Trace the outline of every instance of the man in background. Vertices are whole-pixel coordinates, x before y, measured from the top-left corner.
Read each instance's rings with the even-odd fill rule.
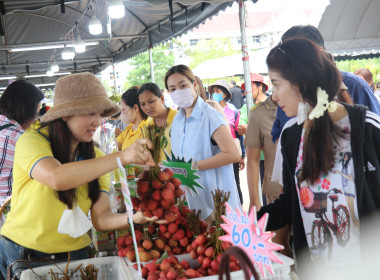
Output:
[[[236,87],[236,82],[233,80],[231,80],[229,84],[230,88],[230,91],[232,95],[231,101],[230,99],[229,103],[231,103],[238,109],[240,109],[243,105],[243,96],[240,89]]]

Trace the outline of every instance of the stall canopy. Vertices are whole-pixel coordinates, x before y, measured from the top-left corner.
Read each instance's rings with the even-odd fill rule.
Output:
[[[339,59],[356,58],[364,58],[380,56],[380,0],[331,0],[330,4],[325,11],[318,27],[324,37],[326,49],[333,54],[335,58]]]
[[[244,75],[243,63],[241,54],[237,54],[229,56],[208,60],[200,64],[193,69],[194,74],[198,76],[202,79],[211,78],[218,78],[229,77],[237,75]],[[265,48],[255,51],[251,51],[249,54],[250,67],[251,73],[259,73],[263,74],[268,72],[266,61],[266,58],[271,48]]]
[[[202,1],[196,0],[133,0],[123,1],[125,14],[123,18],[109,20],[107,10],[107,1],[99,0],[65,1],[61,0],[39,1],[0,1],[1,22],[0,55],[0,88],[8,85],[8,80],[28,75],[45,74],[53,62],[58,64],[61,72],[72,72],[89,71],[96,73],[102,70],[113,62],[118,62],[129,58],[144,51],[149,47],[169,39],[180,35],[197,26],[220,11],[231,5],[235,1],[219,0]],[[68,46],[77,40],[78,34],[87,45],[85,53],[76,53],[74,60],[63,60],[61,56],[64,42]],[[101,21],[103,29],[102,33],[98,35],[91,35],[87,26],[94,15]],[[34,83],[39,84],[54,83],[58,76],[29,78]],[[47,47],[43,50],[20,51],[20,48],[41,47]],[[111,21],[111,34],[107,29],[107,25]]]

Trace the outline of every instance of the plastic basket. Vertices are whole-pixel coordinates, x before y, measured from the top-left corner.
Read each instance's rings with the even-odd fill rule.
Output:
[[[134,271],[127,266],[122,258],[114,256],[110,257],[106,257],[87,259],[75,261],[70,262],[69,268],[71,272],[72,271],[81,264],[83,268],[89,264],[93,264],[97,268],[99,268],[98,275],[97,279],[102,280],[116,280],[135,279]],[[66,266],[66,263],[61,263],[56,265],[51,265],[34,268],[32,272],[30,269],[23,271],[21,275],[20,280],[40,280],[37,275],[47,280],[51,280],[50,270],[52,269],[53,272],[60,272],[57,266],[61,269],[64,270]],[[70,279],[76,280],[80,280],[80,271],[78,270]]]
[[[274,252],[275,255],[282,260],[283,264],[277,263],[272,263],[272,267],[274,274],[272,275],[264,266],[264,277],[261,277],[261,274],[258,269],[256,265],[255,266],[257,271],[260,276],[260,280],[289,280],[293,279],[290,276],[291,269],[290,267],[294,264],[294,260],[288,257],[277,252]],[[191,268],[192,267],[199,265],[198,262],[190,257],[190,254],[183,254],[181,255],[176,255],[179,261],[185,260],[189,262]],[[241,269],[240,271],[230,272],[231,279],[238,280],[245,280],[244,272]],[[209,276],[196,278],[198,280],[218,280],[218,274],[213,276]],[[134,275],[137,275],[137,271],[132,268],[133,263],[129,262],[128,264],[134,272],[135,270]],[[143,279],[137,276],[136,280],[137,279]]]

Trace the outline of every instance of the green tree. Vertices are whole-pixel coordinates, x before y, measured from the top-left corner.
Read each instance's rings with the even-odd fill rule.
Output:
[[[113,102],[118,103],[120,102],[121,96],[121,95],[114,90],[114,86],[110,86],[107,80],[105,80],[101,82],[103,83],[103,84],[109,97]]]
[[[373,76],[373,80],[375,84],[380,81],[380,58],[373,58],[369,59],[353,59],[349,60],[339,61],[336,63],[338,68],[343,71],[352,72],[352,73],[356,70],[360,68],[367,68],[372,72]]]
[[[202,40],[190,51],[189,56],[193,59],[189,66],[192,69],[204,62],[211,59],[218,58],[235,54],[240,52],[237,50],[233,49],[230,38],[218,37],[220,38],[215,38],[208,40]]]
[[[159,85],[161,89],[164,88],[164,77],[168,69],[173,66],[175,62],[175,58],[174,54],[172,50],[172,43],[168,42],[157,46],[152,49],[153,68],[155,83]],[[131,70],[126,78],[126,82],[124,85],[125,90],[132,86],[139,85],[152,81],[150,73],[149,54],[148,50],[143,53],[136,56],[130,60],[129,64],[135,67]]]

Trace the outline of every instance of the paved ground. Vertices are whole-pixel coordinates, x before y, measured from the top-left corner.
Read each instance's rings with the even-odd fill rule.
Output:
[[[242,192],[243,198],[243,209],[244,211],[248,211],[250,201],[249,196],[249,194],[247,180],[246,168],[245,168],[241,171],[240,172],[240,184]],[[261,189],[259,189],[259,194],[261,197]]]
[[[243,209],[244,211],[248,211],[250,201],[249,198],[248,186],[247,181],[246,168],[245,168],[241,171],[240,172],[240,184],[243,197]]]

